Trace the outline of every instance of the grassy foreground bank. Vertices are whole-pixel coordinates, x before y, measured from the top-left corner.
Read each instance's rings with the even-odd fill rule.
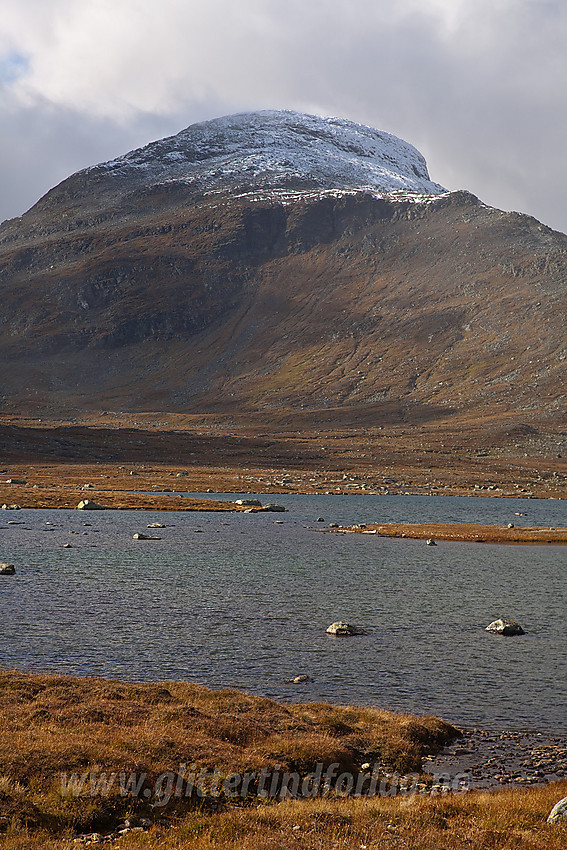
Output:
[[[76,838],[93,832],[110,836],[120,847],[167,848],[407,847],[416,848],[561,848],[567,836],[566,827],[546,825],[546,817],[554,803],[567,793],[567,782],[521,791],[434,796],[429,793],[354,799],[331,795],[296,801],[261,798],[256,778],[251,780],[245,796],[215,795],[205,780],[202,795],[180,780],[182,764],[230,775],[272,776],[279,770],[306,776],[320,765],[357,777],[368,763],[379,765],[384,774],[419,772],[423,756],[436,751],[455,738],[459,730],[437,718],[400,715],[374,709],[313,704],[283,704],[231,690],[213,691],[197,685],[173,682],[130,684],[115,681],[0,672],[0,847],[12,848],[77,846]],[[163,806],[152,790],[160,785],[160,776],[174,772],[182,792]],[[144,778],[135,795],[125,793],[108,779],[121,773],[128,777]],[[67,793],[72,773],[88,778],[78,793]],[[144,828],[118,835],[119,825],[127,820]]]

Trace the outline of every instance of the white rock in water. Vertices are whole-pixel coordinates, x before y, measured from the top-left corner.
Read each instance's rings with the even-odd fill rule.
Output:
[[[77,506],[77,510],[105,510],[104,507],[90,500],[86,499],[79,502]]]
[[[366,633],[364,630],[345,621],[336,621],[329,626],[326,631],[329,634],[340,636],[344,636],[365,635]]]
[[[500,618],[490,623],[485,630],[505,636],[524,635],[525,632],[519,623],[509,619],[504,618]]]
[[[14,575],[16,571],[15,570],[15,566],[12,564],[4,562],[0,562],[0,575]]]

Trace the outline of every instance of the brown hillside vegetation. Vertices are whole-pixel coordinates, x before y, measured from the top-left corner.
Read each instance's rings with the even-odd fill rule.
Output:
[[[526,216],[491,209],[464,191],[418,203],[353,192],[334,197],[300,196],[290,201],[214,197],[186,204],[176,195],[149,206],[124,200],[115,216],[66,223],[66,196],[51,199],[49,223],[41,205],[0,229],[0,289],[3,300],[0,347],[5,366],[3,393],[5,410],[52,411],[119,409],[261,416],[267,426],[293,414],[308,424],[321,415],[336,425],[343,421],[373,423],[435,423],[467,414],[477,420],[515,416],[558,424],[564,401],[564,327],[567,239]]]

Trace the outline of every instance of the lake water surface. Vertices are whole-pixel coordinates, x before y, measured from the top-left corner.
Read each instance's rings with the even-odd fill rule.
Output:
[[[567,732],[566,547],[445,543],[432,548],[419,541],[321,533],[326,526],[315,521],[321,515],[327,522],[446,521],[555,525],[567,525],[564,501],[400,496],[282,496],[258,497],[287,506],[286,514],[200,513],[123,511],[94,512],[21,510],[0,517],[0,560],[15,562],[17,576],[0,578],[0,665],[5,668],[146,680],[181,679],[216,687],[231,686],[285,700],[365,704],[422,714],[436,714],[463,725]],[[528,634],[507,639],[486,633],[484,627],[499,615],[519,620]],[[344,618],[367,629],[367,636],[340,639],[325,635],[327,625]],[[169,526],[152,532],[162,540],[137,542],[131,536],[156,520]],[[315,681],[298,686],[288,681],[305,672]],[[209,498],[237,498],[236,494],[207,494]]]

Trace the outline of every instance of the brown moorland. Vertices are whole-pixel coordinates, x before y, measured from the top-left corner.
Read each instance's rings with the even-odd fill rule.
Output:
[[[92,485],[92,498],[134,507],[172,505],[162,491],[260,493],[400,493],[557,498],[567,498],[567,442],[561,428],[549,425],[529,426],[518,419],[477,422],[473,417],[436,423],[376,424],[370,418],[338,425],[333,411],[315,418],[288,412],[289,421],[271,425],[243,415],[239,418],[170,414],[82,414],[71,422],[0,416],[0,502],[29,506],[76,507],[84,484]],[[151,493],[156,502],[137,496],[136,492]],[[176,510],[188,508],[187,502],[175,501]]]
[[[152,816],[155,812],[141,790],[137,797],[121,796],[117,783],[107,796],[64,796],[61,791],[61,773],[145,774],[144,788],[152,789],[161,773],[175,771],[183,764],[227,774],[278,770],[297,771],[304,777],[322,763],[325,768],[334,763],[357,775],[365,762],[380,763],[384,770],[419,771],[424,754],[435,753],[460,734],[458,729],[434,717],[412,717],[369,708],[344,707],[321,704],[289,705],[231,690],[212,691],[202,686],[177,682],[130,684],[118,681],[2,672],[0,676],[0,755],[3,783],[0,789],[0,831],[4,832],[13,824],[55,833],[101,829],[111,830],[128,814]],[[199,800],[195,795],[176,801],[162,812],[166,821],[193,808],[214,805],[214,799]],[[254,781],[248,795],[256,802]]]
[[[545,823],[551,807],[567,793],[566,781],[527,789],[434,796],[430,793],[353,799],[333,796],[293,801],[258,800],[251,787],[250,799],[232,803],[220,798],[184,799],[170,807],[152,808],[143,797],[121,796],[114,786],[106,796],[80,792],[77,796],[62,794],[61,774],[130,772],[145,773],[150,787],[161,773],[188,762],[233,773],[280,766],[307,774],[316,762],[339,763],[342,769],[357,772],[365,761],[380,762],[385,769],[418,770],[423,757],[453,739],[459,730],[437,719],[395,715],[375,709],[311,704],[286,705],[232,690],[212,691],[200,686],[177,682],[137,683],[4,672],[0,674],[0,752],[3,766],[0,781],[0,846],[10,850],[44,847],[59,850],[76,846],[74,836],[94,833],[109,835],[123,848],[192,848],[198,850],[245,848],[300,848],[320,850],[324,847],[458,849],[465,847],[528,850],[558,850],[565,845],[567,826]],[[145,829],[117,835],[116,826],[127,818],[133,827],[141,821]]]

